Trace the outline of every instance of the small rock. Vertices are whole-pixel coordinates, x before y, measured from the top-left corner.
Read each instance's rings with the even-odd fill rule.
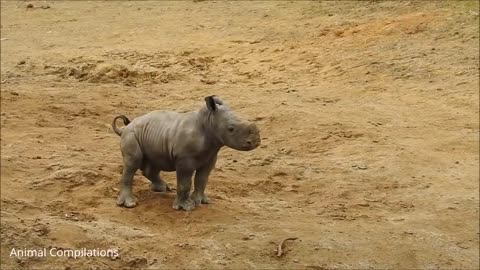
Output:
[[[26,5],[26,8],[34,8],[33,4],[30,3]]]
[[[357,168],[361,170],[365,170],[369,168],[365,165],[358,165]]]
[[[242,240],[246,240],[244,241],[248,240],[252,240],[253,239],[255,235],[254,234],[250,234],[250,235],[242,237]]]
[[[344,33],[344,31],[340,30],[338,30],[334,32],[334,35],[337,37],[342,37]]]
[[[15,260],[17,264],[21,265],[19,266],[24,266],[25,264],[25,260],[24,260],[20,258],[16,258]]]
[[[299,263],[299,261],[300,260],[296,259],[291,260],[295,263]]]
[[[200,81],[208,85],[212,85],[217,83],[217,81],[208,79],[201,79]]]
[[[148,262],[146,258],[136,258],[127,262],[127,266],[133,268],[143,268],[148,265],[147,264]]]
[[[22,61],[19,61],[17,65],[23,65],[27,62],[24,60],[20,60]]]
[[[158,260],[157,259],[153,259],[151,263],[148,264],[151,265],[155,264]]]
[[[20,94],[14,91],[9,92],[11,93],[11,95],[17,96]]]
[[[38,234],[36,235],[42,236],[47,235],[50,231],[50,230],[47,226],[43,225],[37,225],[37,226],[33,228],[33,232],[34,231]]]

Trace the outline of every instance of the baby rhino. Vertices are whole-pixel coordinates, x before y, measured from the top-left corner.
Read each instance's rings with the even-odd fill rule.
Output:
[[[133,208],[136,204],[136,199],[132,193],[132,182],[135,172],[140,169],[143,175],[151,181],[151,190],[159,192],[171,191],[169,187],[159,176],[160,171],[176,171],[177,185],[177,194],[172,207],[177,210],[181,209],[189,211],[201,203],[208,204],[208,199],[205,195],[205,189],[209,175],[214,167],[217,159],[217,153],[224,146],[243,151],[250,151],[260,146],[260,136],[258,128],[254,123],[240,119],[218,96],[210,96],[205,98],[206,105],[197,111],[186,113],[181,113],[166,111],[154,111],[130,121],[127,117],[121,115],[114,118],[112,126],[116,134],[121,136],[121,149],[124,165],[117,205]],[[121,129],[116,126],[116,119],[122,119],[126,126]],[[190,196],[192,180],[194,173],[194,190]]]

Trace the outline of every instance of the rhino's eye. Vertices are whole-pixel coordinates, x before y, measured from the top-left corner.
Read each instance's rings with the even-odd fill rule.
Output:
[[[229,132],[233,132],[234,130],[234,128],[233,127],[229,127],[228,130]]]

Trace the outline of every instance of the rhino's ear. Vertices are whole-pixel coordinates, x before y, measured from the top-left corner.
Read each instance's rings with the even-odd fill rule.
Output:
[[[225,103],[222,99],[215,95],[212,96],[216,104],[221,105],[225,105]]]
[[[205,97],[205,99],[206,105],[209,110],[213,112],[214,111],[216,111],[217,107],[216,109],[216,104],[214,98],[214,96],[207,96],[209,97]]]

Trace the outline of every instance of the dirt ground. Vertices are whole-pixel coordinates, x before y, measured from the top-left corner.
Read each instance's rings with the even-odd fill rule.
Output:
[[[90,1],[28,2],[1,1],[1,269],[80,269],[131,268],[241,269],[252,268],[325,269],[408,268],[479,269],[479,2],[399,1],[330,2],[282,1],[253,2],[195,1],[169,2]],[[262,133],[262,146],[251,153],[222,149],[206,190],[213,202],[188,213],[171,209],[174,193],[151,193],[147,180],[137,173],[133,189],[139,205],[131,210],[115,206],[122,164],[118,136],[111,131],[110,122],[119,113],[133,118],[153,110],[190,111],[202,106],[204,97],[213,93],[225,99],[236,111],[256,121]],[[10,257],[11,249],[54,248],[63,249],[119,249],[118,258]],[[286,243],[287,254],[279,258],[274,254],[278,242],[287,237],[299,237]],[[175,188],[175,173],[162,173],[162,177]]]

